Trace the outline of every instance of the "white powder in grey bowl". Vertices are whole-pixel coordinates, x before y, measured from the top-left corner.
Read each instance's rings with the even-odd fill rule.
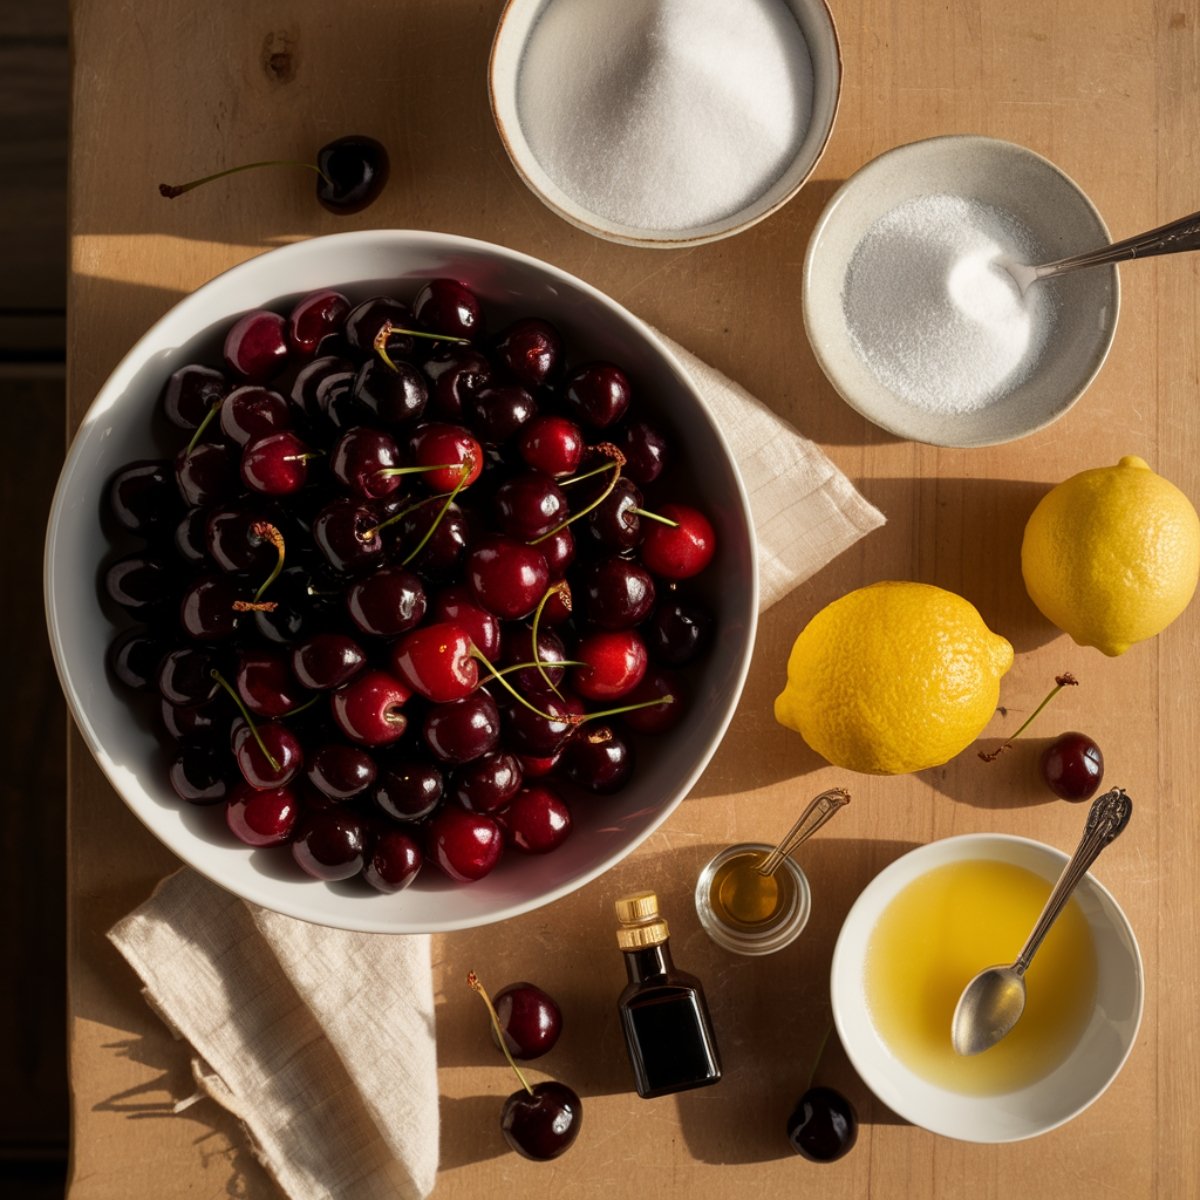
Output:
[[[869,227],[850,260],[842,295],[844,314],[855,350],[881,383],[896,396],[926,411],[948,414],[975,411],[1014,389],[1030,374],[1050,337],[1056,313],[1050,289],[1034,287],[1024,296],[1001,263],[1006,256],[1029,264],[1045,259],[1031,230],[1005,212],[973,200],[947,195],[927,195],[910,200],[885,213]]]
[[[649,231],[679,230],[706,225],[736,213],[764,194],[794,160],[811,121],[813,78],[809,46],[785,0],[550,0],[532,29],[520,63],[517,82],[518,119],[533,154],[551,180],[578,204],[605,220]]]

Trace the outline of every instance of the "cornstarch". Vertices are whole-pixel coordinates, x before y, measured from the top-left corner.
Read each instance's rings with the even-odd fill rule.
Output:
[[[1004,257],[1032,264],[1044,258],[1031,231],[1008,213],[976,201],[948,195],[930,195],[911,199],[881,216],[868,229],[852,256],[841,298],[854,349],[880,382],[900,398],[927,411],[950,414],[978,410],[1021,383],[1034,367],[1051,334],[1056,315],[1049,289],[1034,287],[1024,296],[1002,264]]]
[[[520,63],[517,84],[518,117],[531,150],[551,180],[581,206],[607,220],[646,230],[682,229],[717,221],[741,210],[768,190],[795,157],[811,121],[813,80],[809,47],[789,6],[781,0],[550,0],[533,28]]]

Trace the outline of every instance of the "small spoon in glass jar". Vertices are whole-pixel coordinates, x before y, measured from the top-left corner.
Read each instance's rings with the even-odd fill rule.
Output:
[[[995,260],[995,265],[1010,273],[1023,296],[1036,281],[1079,269],[1116,262],[1200,249],[1200,213],[1194,213],[1164,225],[1115,243],[1048,263],[1037,265],[1022,264],[1006,255]]]
[[[1084,833],[1074,855],[1065,866],[1025,945],[1012,966],[990,966],[975,976],[961,994],[952,1019],[951,1038],[956,1053],[965,1056],[977,1054],[992,1047],[1011,1031],[1022,1014],[1026,1000],[1025,974],[1034,955],[1078,884],[1104,848],[1114,840],[1126,826],[1132,810],[1132,802],[1122,788],[1110,791],[1096,799],[1090,808]]]

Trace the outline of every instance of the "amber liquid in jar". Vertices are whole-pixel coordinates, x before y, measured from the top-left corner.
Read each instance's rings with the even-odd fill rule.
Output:
[[[750,927],[760,926],[773,920],[778,913],[791,905],[796,887],[791,877],[786,871],[764,876],[757,869],[767,855],[757,851],[750,851],[724,862],[717,870],[711,883],[709,900],[713,913],[726,924]]]

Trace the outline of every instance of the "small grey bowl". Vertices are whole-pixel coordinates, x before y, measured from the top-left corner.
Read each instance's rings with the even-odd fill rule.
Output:
[[[1114,337],[1119,309],[1119,277],[1115,266],[1095,267],[1033,285],[1055,288],[1056,327],[1035,365],[1010,391],[972,411],[943,413],[920,407],[887,388],[855,348],[844,309],[843,292],[854,253],[873,224],[897,206],[922,196],[951,195],[995,207],[1025,226],[1039,245],[1039,261],[1049,261],[1110,243],[1109,232],[1095,207],[1075,182],[1048,160],[1019,145],[980,136],[943,136],[900,146],[872,160],[844,182],[823,211],[809,243],[803,270],[803,312],[806,331],[822,369],[844,401],[875,424],[899,437],[941,446],[972,447],[1008,442],[1035,432],[1061,417],[1087,389],[1105,360]]]

